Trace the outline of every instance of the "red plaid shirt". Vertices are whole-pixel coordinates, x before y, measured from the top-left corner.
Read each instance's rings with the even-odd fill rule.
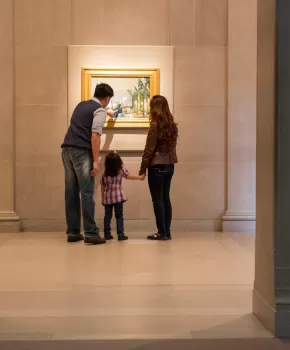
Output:
[[[101,181],[101,185],[104,186],[104,200],[103,204],[108,205],[126,201],[128,200],[124,193],[123,194],[122,185],[122,180],[123,178],[127,178],[129,174],[128,170],[124,168],[123,167],[118,175],[114,177],[108,176],[103,175]]]

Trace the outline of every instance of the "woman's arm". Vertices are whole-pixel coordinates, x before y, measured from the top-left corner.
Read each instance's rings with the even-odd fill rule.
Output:
[[[146,174],[146,170],[149,165],[156,150],[158,139],[158,128],[156,123],[152,123],[148,132],[145,148],[143,154],[142,161],[139,173],[139,175],[143,175]]]

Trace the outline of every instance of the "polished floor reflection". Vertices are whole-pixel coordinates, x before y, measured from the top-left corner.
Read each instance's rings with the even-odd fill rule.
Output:
[[[271,336],[251,314],[251,297],[254,274],[254,236],[250,234],[192,233],[176,235],[171,242],[151,242],[140,238],[140,234],[127,242],[114,241],[102,246],[86,246],[81,243],[67,244],[64,235],[59,233],[20,233],[18,234],[0,234],[0,340],[133,339],[252,338],[266,338]]]

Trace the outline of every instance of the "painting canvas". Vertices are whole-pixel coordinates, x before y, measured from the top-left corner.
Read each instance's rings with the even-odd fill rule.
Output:
[[[132,119],[141,118],[148,118],[149,114],[150,90],[150,78],[145,77],[143,78],[103,78],[94,77],[90,80],[92,84],[91,89],[93,92],[96,85],[102,83],[106,83],[114,88],[114,97],[112,98],[108,107],[115,112],[113,116],[120,118],[128,118]]]
[[[102,83],[108,83],[114,90],[114,96],[111,100],[109,105],[107,108],[109,113],[107,117],[106,127],[149,127],[149,122],[150,98],[154,95],[159,93],[159,69],[115,70],[83,69],[82,78],[82,98],[83,100],[91,98],[93,94],[96,85]]]

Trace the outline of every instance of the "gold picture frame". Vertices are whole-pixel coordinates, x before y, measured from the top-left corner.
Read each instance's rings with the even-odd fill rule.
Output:
[[[108,117],[104,127],[111,128],[149,128],[149,102],[153,95],[160,94],[160,71],[158,68],[150,69],[144,68],[126,69],[82,68],[81,100],[89,100],[93,95],[92,87],[101,82],[108,83],[114,90],[114,83],[121,88],[116,91],[118,94],[119,100],[113,98],[110,105],[112,110],[114,110],[114,106],[118,105],[116,113],[117,118],[112,118]],[[127,105],[123,106],[121,101],[125,101]]]

